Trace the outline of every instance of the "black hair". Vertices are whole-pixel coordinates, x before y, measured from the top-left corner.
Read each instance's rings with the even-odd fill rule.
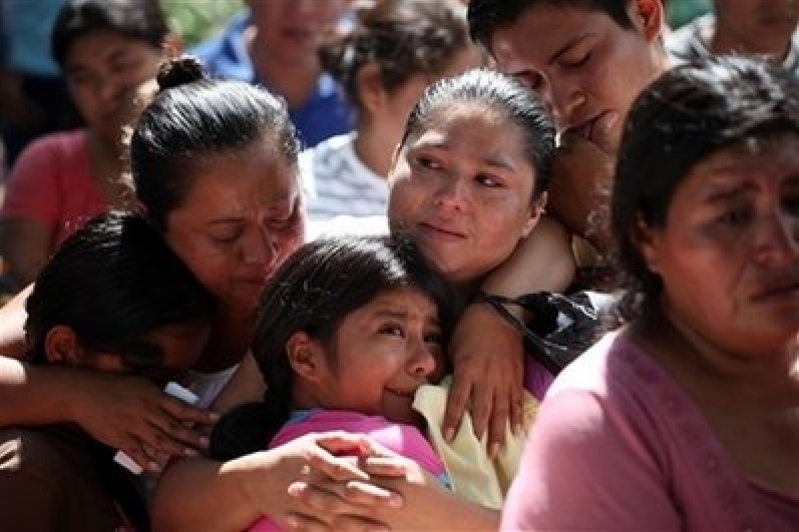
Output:
[[[799,133],[799,80],[783,68],[755,58],[716,56],[672,68],[650,84],[636,99],[625,122],[614,181],[611,208],[611,227],[616,245],[616,256],[627,293],[620,307],[622,318],[631,319],[654,308],[662,286],[660,278],[648,268],[639,248],[635,234],[640,222],[655,229],[664,227],[674,192],[697,163],[723,148],[780,133]]]
[[[389,93],[404,86],[412,77],[421,74],[438,74],[444,71],[455,56],[471,45],[466,22],[465,8],[458,0],[379,0],[367,8],[357,11],[354,29],[321,46],[319,54],[323,67],[344,87],[350,100],[357,106],[362,106],[357,86],[357,73],[363,65],[374,63],[380,68],[382,87]]]
[[[400,149],[423,131],[433,117],[458,105],[471,105],[487,108],[502,115],[510,125],[516,126],[523,134],[522,145],[535,171],[535,181],[533,189],[533,200],[547,190],[550,177],[552,160],[555,150],[555,127],[550,115],[538,96],[512,77],[495,71],[484,69],[476,69],[450,78],[446,78],[428,86],[409,116],[400,145]]]
[[[627,29],[634,27],[627,11],[629,0],[470,0],[468,7],[468,21],[471,38],[488,50],[491,50],[490,44],[495,32],[512,25],[522,16],[535,7],[541,5],[574,8],[605,13],[621,27]]]
[[[100,31],[109,31],[120,34],[128,38],[146,43],[159,50],[170,33],[167,19],[157,0],[66,0],[58,13],[51,35],[51,54],[62,69],[74,43],[89,33]]]
[[[193,322],[210,324],[215,304],[213,298],[169,247],[161,236],[139,215],[112,211],[92,219],[65,240],[41,271],[25,304],[27,319],[25,326],[27,355],[36,363],[46,363],[46,337],[54,326],[63,325],[72,328],[82,348],[94,351],[119,354],[124,364],[132,370],[156,368],[161,364],[164,355],[158,346],[143,339],[146,334],[167,325]]]
[[[416,287],[430,296],[437,305],[440,323],[446,339],[454,322],[453,296],[449,286],[435,274],[414,244],[405,237],[370,236],[322,238],[300,247],[281,267],[270,280],[263,294],[253,348],[253,352],[267,387],[263,401],[242,406],[225,415],[215,426],[211,438],[210,455],[217,459],[229,459],[262,449],[289,418],[293,375],[286,351],[286,344],[293,334],[302,331],[326,345],[330,345],[340,324],[349,314],[368,303],[383,291],[404,287]]]
[[[280,153],[292,167],[296,167],[299,148],[294,129],[284,102],[264,89],[244,82],[210,79],[199,60],[189,55],[169,60],[163,64],[158,76],[159,92],[143,111],[134,127],[130,142],[130,167],[137,200],[146,208],[149,218],[160,231],[165,231],[167,215],[181,205],[188,191],[210,157],[243,149],[257,142],[274,143]]]

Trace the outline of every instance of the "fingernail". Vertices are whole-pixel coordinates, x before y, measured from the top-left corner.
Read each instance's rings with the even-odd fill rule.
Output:
[[[401,508],[403,505],[403,501],[401,497],[394,495],[392,495],[388,500],[388,504],[390,507],[397,508]]]
[[[500,448],[500,444],[496,442],[494,442],[490,444],[489,451],[489,457],[492,459],[496,458],[499,452]]]
[[[454,429],[451,427],[449,427],[445,429],[444,434],[444,438],[447,442],[451,442],[453,440],[455,433]]]
[[[289,528],[295,529],[299,527],[299,520],[293,515],[288,515],[286,518],[286,523]]]
[[[215,422],[219,420],[221,416],[220,415],[219,413],[215,412],[209,412],[208,417],[210,421]]]
[[[514,435],[518,436],[522,434],[523,434],[524,429],[523,425],[520,423],[514,426],[514,430],[513,431]]]
[[[204,436],[203,436],[199,438],[199,443],[203,448],[207,448],[208,447],[210,442],[208,437]]]
[[[184,448],[183,452],[184,456],[190,457],[199,456],[199,452],[197,450],[190,448],[186,447],[188,448]]]

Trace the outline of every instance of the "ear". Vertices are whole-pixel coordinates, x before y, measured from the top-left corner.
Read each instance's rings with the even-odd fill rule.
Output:
[[[664,22],[664,8],[661,0],[629,0],[628,9],[628,15],[634,26],[649,42],[654,42],[662,35]]]
[[[374,62],[363,64],[359,69],[356,75],[355,84],[359,101],[364,110],[371,114],[376,114],[385,103],[387,96],[386,92],[382,84],[380,67]]]
[[[530,207],[528,220],[526,221],[522,231],[522,236],[527,237],[532,232],[539,222],[541,215],[545,212],[544,208],[548,200],[548,192],[543,192],[540,196],[531,202]]]
[[[303,331],[292,334],[286,343],[286,353],[290,365],[295,373],[300,377],[306,380],[314,382],[319,381],[327,369],[326,360],[326,352],[320,344]]]
[[[55,364],[75,366],[81,365],[81,358],[82,351],[79,345],[76,333],[70,327],[63,325],[56,325],[48,331],[45,341],[45,354],[48,361]]]
[[[166,59],[178,58],[182,53],[184,48],[182,38],[175,33],[169,33],[165,38],[162,44],[163,54]]]
[[[659,257],[660,253],[659,236],[660,233],[650,226],[639,216],[636,220],[633,236],[634,243],[638,246],[641,255],[648,269],[654,273],[659,274]]]

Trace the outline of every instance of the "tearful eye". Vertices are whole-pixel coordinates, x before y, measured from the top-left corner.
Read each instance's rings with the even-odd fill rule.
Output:
[[[403,328],[398,325],[386,325],[381,327],[379,331],[380,333],[393,336],[404,337],[404,332]]]
[[[476,176],[476,180],[479,184],[488,188],[497,188],[501,186],[500,182],[488,175],[482,174]]]
[[[739,226],[749,221],[752,217],[750,208],[739,208],[737,209],[729,210],[721,215],[718,219],[719,222],[725,225],[734,226]]]
[[[438,170],[444,167],[436,160],[429,157],[421,156],[416,159],[418,165],[424,168],[434,170]]]
[[[441,332],[433,332],[435,333],[430,333],[425,336],[425,342],[433,344],[439,346],[443,345],[443,336]]]

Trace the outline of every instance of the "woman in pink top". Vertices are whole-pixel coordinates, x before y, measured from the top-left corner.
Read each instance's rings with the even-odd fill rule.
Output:
[[[624,130],[613,190],[612,228],[627,290],[619,309],[629,325],[605,338],[563,372],[547,393],[502,517],[503,530],[795,530],[799,519],[799,362],[797,347],[799,316],[799,82],[777,66],[741,58],[719,58],[673,69],[652,83],[635,102]]]
[[[87,220],[111,206],[124,207],[131,203],[121,179],[123,168],[122,129],[132,116],[139,87],[156,76],[165,45],[171,38],[165,16],[155,1],[148,0],[66,1],[54,25],[51,44],[54,56],[63,71],[72,98],[86,125],[83,129],[42,137],[28,146],[14,165],[6,186],[5,200],[0,211],[0,252],[10,273],[21,287],[30,282],[61,242]]]

